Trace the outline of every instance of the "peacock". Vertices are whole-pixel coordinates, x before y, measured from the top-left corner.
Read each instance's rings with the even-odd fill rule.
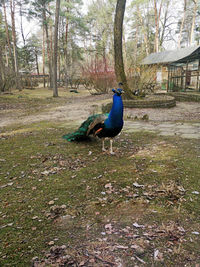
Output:
[[[104,142],[106,138],[110,138],[110,154],[114,154],[113,149],[113,138],[118,135],[121,131],[123,127],[123,103],[121,95],[124,91],[120,88],[116,88],[118,89],[112,89],[113,94],[114,92],[113,98],[113,102],[112,107],[109,113],[110,114],[95,114],[88,117],[75,132],[68,134],[64,135],[63,138],[70,142],[73,141],[82,141],[87,139],[91,135],[98,137],[102,139],[102,151],[106,151]],[[120,87],[123,83],[119,83]]]

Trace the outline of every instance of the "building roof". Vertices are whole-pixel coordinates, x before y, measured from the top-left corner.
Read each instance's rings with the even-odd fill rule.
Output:
[[[200,46],[196,46],[194,47],[190,47],[182,48],[178,50],[169,51],[165,51],[157,53],[153,53],[143,59],[142,64],[146,65],[155,64],[167,64],[175,62],[180,63],[185,63],[188,61],[190,62],[195,60],[196,59],[200,59]]]

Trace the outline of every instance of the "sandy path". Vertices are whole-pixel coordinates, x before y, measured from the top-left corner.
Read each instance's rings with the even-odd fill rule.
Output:
[[[56,107],[51,108],[47,111],[42,111],[38,114],[28,115],[23,115],[23,112],[17,109],[8,110],[0,112],[0,127],[4,127],[9,126],[15,124],[28,124],[36,122],[48,120],[53,121],[71,121],[84,120],[89,115],[95,112],[101,112],[101,106],[105,99],[109,99],[109,95],[102,95],[98,96],[91,96],[80,98],[75,98],[71,99],[64,105]]]
[[[93,96],[91,95],[87,97],[80,97],[71,99],[64,105],[56,107],[51,108],[47,111],[41,111],[41,113],[34,115],[23,115],[23,113],[18,110],[7,111],[5,114],[3,110],[0,114],[0,127],[8,126],[14,124],[28,124],[32,123],[46,120],[53,121],[78,121],[86,119],[88,115],[94,113],[101,112],[101,106],[104,101],[111,99],[112,96],[106,95]],[[168,109],[156,109],[148,108],[141,109],[129,108],[125,109],[125,119],[127,115],[133,118],[136,116],[140,118],[147,113],[149,117],[149,123],[156,123],[168,121],[200,121],[200,103],[188,102],[177,102],[176,107]]]

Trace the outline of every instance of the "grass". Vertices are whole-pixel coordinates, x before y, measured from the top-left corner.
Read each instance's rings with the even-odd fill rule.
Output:
[[[182,139],[177,137],[163,137],[149,132],[123,133],[118,137],[114,144],[116,155],[112,156],[101,152],[101,142],[96,140],[80,143],[68,143],[60,137],[65,133],[71,131],[73,127],[63,122],[53,122],[44,121],[26,125],[14,125],[4,128],[0,137],[0,266],[30,266],[33,257],[38,257],[38,261],[46,266],[63,266],[107,266],[115,266],[114,263],[130,266],[192,266],[200,263],[199,253],[200,249],[199,237],[200,229],[200,195],[198,194],[200,186],[200,149],[199,140]],[[0,103],[19,104],[17,94],[4,98],[0,98]],[[30,112],[29,107],[36,97],[30,96],[23,98],[22,106],[26,112]],[[49,101],[45,97],[34,102],[36,108]],[[33,266],[37,266],[36,261]]]
[[[121,135],[115,145],[117,150],[116,156],[111,156],[100,152],[100,143],[96,141],[78,144],[74,143],[67,143],[60,138],[66,130],[56,124],[50,124],[46,123],[38,124],[37,130],[32,126],[30,131],[4,136],[1,142],[1,187],[0,191],[1,207],[1,228],[0,237],[1,243],[0,262],[1,266],[28,266],[33,256],[44,257],[44,252],[49,250],[49,242],[53,240],[56,245],[66,245],[71,248],[81,251],[79,246],[81,242],[91,251],[98,249],[103,254],[102,249],[96,239],[101,239],[101,245],[106,242],[109,247],[118,244],[129,247],[127,258],[120,250],[112,252],[115,258],[120,256],[127,266],[131,266],[131,254],[134,258],[134,249],[130,252],[131,243],[138,244],[139,239],[129,238],[125,235],[120,234],[125,227],[129,227],[129,235],[138,234],[143,247],[144,253],[138,257],[150,264],[153,259],[153,248],[159,248],[163,253],[164,261],[167,267],[175,261],[177,267],[183,264],[199,262],[199,241],[192,232],[199,231],[199,218],[200,210],[199,196],[192,193],[199,190],[200,164],[199,152],[200,148],[198,141],[159,137],[150,133],[125,134]],[[45,215],[50,212],[49,202],[54,199],[55,205],[67,205],[63,215],[70,215],[70,221],[65,224],[62,217],[50,219]],[[146,244],[142,229],[132,229],[135,221],[145,225],[147,233],[150,237],[148,225],[153,232],[157,228],[164,227],[163,234],[155,237]],[[100,232],[106,232],[105,224],[112,223],[112,233],[106,234],[107,240],[103,240]],[[178,227],[183,227],[185,231],[183,237],[179,232]],[[133,187],[134,182],[146,187]],[[78,262],[82,256],[73,255]],[[171,232],[167,232],[168,227],[172,227]],[[103,257],[109,259],[109,254]],[[169,247],[166,251],[166,243]]]
[[[16,90],[12,90],[12,94],[9,94],[1,95],[1,99],[18,99],[22,98],[31,99],[37,99],[40,101],[46,99],[51,99],[49,98],[56,99],[60,99],[58,98],[54,98],[52,97],[53,93],[52,90],[51,90],[47,88],[39,87],[32,90],[28,89],[23,89],[22,91]],[[88,90],[82,88],[79,90],[77,91],[79,92],[78,94],[74,93],[71,93],[70,90],[63,88],[59,88],[59,97],[61,98],[65,97],[68,98],[73,96],[74,97],[78,97],[87,95],[91,95],[90,94],[88,91]]]
[[[4,110],[7,113],[12,114],[13,111],[18,113],[20,116],[36,114],[54,107],[68,103],[70,103],[71,99],[79,97],[84,97],[90,94],[86,89],[80,89],[78,94],[71,93],[70,91],[63,88],[59,88],[59,97],[52,97],[52,91],[47,88],[38,88],[33,90],[27,89],[22,90],[24,91],[13,90],[11,94],[0,95],[0,110]]]

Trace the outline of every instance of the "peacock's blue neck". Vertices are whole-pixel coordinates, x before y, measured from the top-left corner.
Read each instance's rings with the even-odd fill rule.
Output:
[[[114,94],[113,99],[113,103],[112,108],[109,114],[107,119],[106,119],[104,123],[106,127],[110,128],[115,128],[122,127],[123,125],[123,104],[121,96]]]

